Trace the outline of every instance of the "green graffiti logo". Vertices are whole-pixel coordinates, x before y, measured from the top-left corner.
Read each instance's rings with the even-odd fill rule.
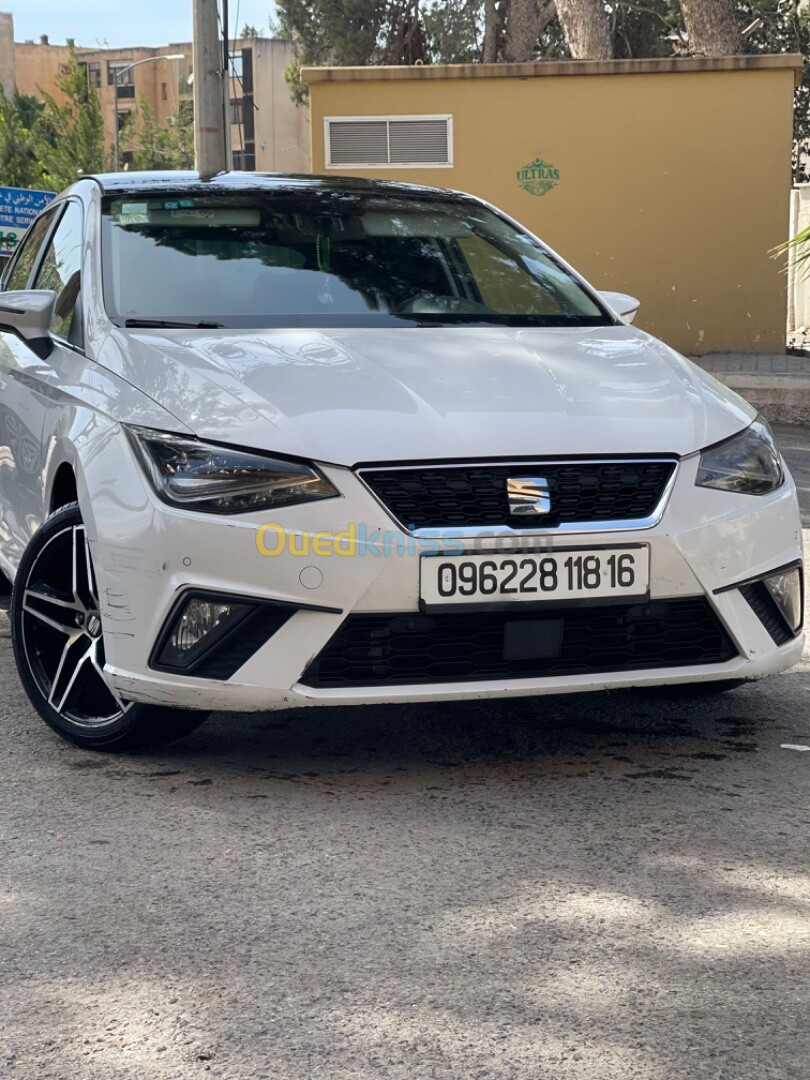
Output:
[[[559,181],[561,171],[539,157],[517,171],[517,179],[523,189],[530,194],[540,196],[544,195],[554,188]]]

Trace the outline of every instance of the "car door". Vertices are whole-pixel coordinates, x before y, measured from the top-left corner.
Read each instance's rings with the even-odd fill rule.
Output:
[[[71,381],[68,372],[83,361],[83,338],[80,297],[84,220],[83,208],[77,200],[68,200],[50,229],[39,252],[30,264],[28,288],[49,289],[57,293],[50,330],[55,345],[47,358],[40,358],[20,342],[5,342],[15,356],[8,378],[16,387],[8,407],[7,424],[12,437],[7,440],[8,450],[15,439],[13,477],[8,478],[1,495],[9,506],[13,527],[12,561],[16,564],[25,545],[46,516],[44,473],[46,441],[43,428],[58,425],[65,404],[60,393],[60,382]],[[14,283],[17,267],[10,272],[9,284]]]
[[[41,454],[44,400],[37,388],[44,364],[15,334],[0,332],[0,565],[8,573],[13,573],[29,536],[42,518]],[[64,210],[64,203],[48,207],[33,223],[4,275],[5,291],[25,289],[30,286],[45,250],[49,236]]]

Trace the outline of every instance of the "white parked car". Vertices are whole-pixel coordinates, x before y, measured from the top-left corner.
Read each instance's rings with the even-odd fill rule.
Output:
[[[628,324],[638,305],[625,295],[598,293],[546,246],[502,213],[470,196],[400,184],[232,173],[202,183],[193,173],[156,173],[82,178],[41,213],[4,274],[0,296],[0,567],[13,582],[13,647],[22,683],[39,714],[60,734],[87,748],[116,749],[169,740],[195,728],[209,711],[515,696],[659,685],[716,690],[781,671],[799,660],[803,645],[801,534],[795,489],[765,423],[747,403],[660,342]]]

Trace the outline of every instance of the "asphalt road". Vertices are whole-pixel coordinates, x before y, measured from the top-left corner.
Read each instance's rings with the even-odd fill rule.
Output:
[[[631,694],[592,695],[521,702],[216,717],[177,747],[141,757],[103,757],[62,744],[33,716],[15,679],[5,621],[0,626],[0,709],[4,723],[0,793],[0,1074],[3,1080],[193,1080],[199,1076],[235,1080],[542,1078],[548,1080],[807,1078],[810,1073],[810,754],[783,745],[810,746],[810,653],[796,670],[705,704],[664,704]],[[806,527],[810,527],[810,431],[779,432],[803,492]]]

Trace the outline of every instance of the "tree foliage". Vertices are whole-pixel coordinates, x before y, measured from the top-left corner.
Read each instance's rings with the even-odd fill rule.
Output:
[[[279,28],[283,35],[293,38],[296,44],[297,62],[286,74],[293,99],[300,102],[306,98],[306,87],[301,83],[299,75],[300,66],[337,63],[344,67],[371,64],[409,64],[430,59],[420,0],[283,0],[278,4]]]
[[[120,145],[124,151],[132,154],[131,161],[128,167],[134,171],[176,169],[194,169],[193,103],[189,100],[180,102],[179,112],[171,126],[160,127],[148,100],[140,99],[136,108],[128,118],[119,136]]]
[[[35,187],[40,179],[33,132],[43,105],[35,98],[15,93],[7,97],[0,83],[0,179],[4,185],[23,188]]]
[[[53,95],[40,92],[40,98],[16,94],[9,98],[0,87],[0,183],[10,186],[36,188],[58,191],[72,183],[80,174],[101,171],[112,165],[110,152],[105,149],[103,120],[98,91],[88,82],[86,70],[72,54],[66,72],[56,81],[61,93],[59,102]],[[178,113],[170,127],[160,127],[148,102],[142,100],[120,132],[120,149],[132,153],[131,167],[135,169],[193,169],[194,162],[193,103],[189,100],[180,101]]]
[[[385,63],[498,61],[506,59],[507,39],[533,33],[525,50],[530,57],[608,54],[625,58],[708,52],[701,34],[715,34],[724,13],[732,12],[735,24],[730,44],[751,51],[752,42],[767,40],[767,50],[780,50],[791,36],[788,27],[798,22],[799,0],[674,0],[442,0],[280,0],[277,31],[295,42],[300,63],[351,66]],[[685,29],[684,9],[690,9],[692,34],[699,39],[690,43]],[[515,31],[515,23],[525,24],[526,30]],[[487,34],[496,47],[487,49]]]
[[[478,0],[437,0],[422,11],[425,37],[429,45],[431,56],[439,55],[443,63],[470,63],[482,59],[481,52],[484,27],[484,7]]]
[[[55,80],[65,99],[65,104],[59,104],[50,94],[42,93],[43,104],[34,126],[34,144],[38,160],[37,167],[45,188],[58,191],[70,184],[82,173],[102,171],[105,164],[104,127],[98,92],[88,81],[85,69],[78,63],[75,54],[71,54],[66,74]]]

